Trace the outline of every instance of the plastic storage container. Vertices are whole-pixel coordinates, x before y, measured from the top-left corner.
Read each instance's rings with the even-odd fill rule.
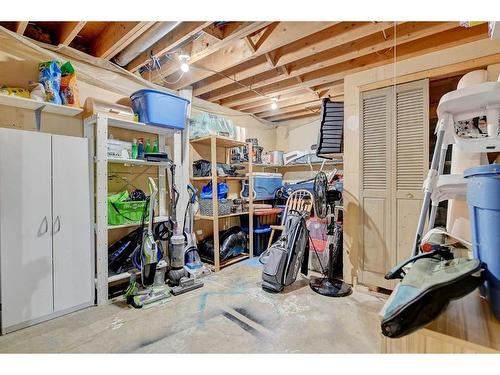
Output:
[[[268,226],[262,226],[264,227],[254,228],[253,247],[253,255],[258,256],[262,254],[267,248],[267,246],[271,232],[271,228]],[[243,231],[248,234],[249,232],[249,227],[242,227]]]
[[[282,212],[284,208],[269,208],[267,209],[255,209],[253,215],[253,224],[254,228],[262,227],[272,225],[279,224],[278,217]],[[249,216],[245,215],[241,217],[241,225],[248,228],[249,222]]]
[[[199,202],[199,210],[201,215],[206,216],[213,216],[213,199],[201,199]],[[218,199],[218,216],[223,216],[231,214],[231,208],[233,205],[232,201],[227,199]]]
[[[500,164],[491,164],[468,169],[464,172],[464,176],[467,180],[467,201],[469,208],[472,242],[474,256],[485,264],[487,268],[485,286],[482,290],[482,294],[486,296],[490,299],[492,310],[497,319],[500,319]]]
[[[258,173],[253,173],[253,179],[254,199],[259,200],[265,200],[274,199],[275,195],[275,191],[283,185],[282,178],[282,174],[278,173],[269,173],[262,172]],[[248,198],[248,183],[246,180],[243,184],[242,197]]]
[[[139,121],[151,125],[170,128],[180,129],[184,129],[186,120],[187,111],[187,107],[190,102],[186,99],[161,91],[149,89],[144,89],[136,92],[131,95],[132,105],[134,110],[139,116]]]
[[[120,193],[112,195],[108,197],[108,225],[113,225],[136,224],[140,223],[144,214],[147,222],[149,212],[149,206],[146,213],[144,212],[147,201],[129,201],[123,200],[128,197],[128,193],[125,191]]]

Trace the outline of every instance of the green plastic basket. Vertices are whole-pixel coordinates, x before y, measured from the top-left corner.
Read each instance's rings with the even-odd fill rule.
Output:
[[[147,201],[125,201],[128,197],[128,191],[124,191],[117,194],[112,195],[108,197],[108,225],[140,224],[141,223]],[[146,221],[149,214],[149,206],[146,215]]]

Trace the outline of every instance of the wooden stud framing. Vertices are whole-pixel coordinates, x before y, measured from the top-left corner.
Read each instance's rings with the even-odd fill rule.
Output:
[[[253,101],[245,102],[241,104],[230,107],[233,109],[240,111],[244,111],[249,112],[251,108],[264,105],[269,105],[269,99],[261,97]],[[288,100],[293,98],[299,96],[307,94],[312,94],[302,87],[298,87],[297,89],[283,94],[277,95],[280,103],[284,100]]]
[[[288,119],[304,115],[319,116],[320,107],[321,106],[317,105],[314,107],[305,108],[297,110],[296,110],[292,112],[275,115],[266,117],[266,120],[271,121],[279,121]]]
[[[280,109],[286,108],[292,106],[309,103],[317,100],[318,96],[314,93],[306,93],[308,94],[298,95],[293,97],[289,99],[284,99],[278,98],[278,105]],[[261,103],[259,102],[256,106],[246,109],[241,111],[257,114],[270,110],[270,106],[269,99]]]
[[[28,25],[29,21],[19,21],[15,23],[15,29],[16,33],[23,35]]]
[[[424,71],[399,76],[394,79],[379,81],[375,83],[360,86],[360,91],[367,91],[389,86],[395,83],[398,84],[429,78],[444,78],[451,75],[455,76],[469,71],[473,69],[481,68],[486,66],[500,63],[500,53],[492,55],[478,58],[470,60],[432,69],[422,70]]]
[[[269,108],[265,111],[255,114],[259,117],[266,119],[271,117],[301,110],[306,110],[310,108],[316,108],[321,104],[321,100],[316,96],[316,100],[305,103],[301,103],[299,104],[286,107],[279,106],[275,111]]]
[[[396,41],[394,41],[394,29],[389,27],[386,32],[386,39],[380,31],[368,36],[339,46],[337,43],[333,43],[336,47],[312,54],[301,59],[288,63],[285,67],[287,75],[281,69],[268,70],[248,78],[241,81],[242,84],[256,88],[279,81],[289,76],[299,77],[303,74],[315,71],[322,68],[351,60],[372,53],[386,49],[385,54],[391,57],[393,54],[393,47],[405,43],[440,32],[456,28],[456,23],[448,22],[420,22],[416,23],[404,23],[396,26]],[[245,87],[237,83],[233,83],[202,95],[201,98],[211,101],[218,100],[246,91]]]
[[[333,47],[350,42],[358,38],[378,32],[391,27],[392,23],[388,22],[381,22],[377,23],[369,22],[361,22],[357,23],[347,22],[333,24],[324,29],[318,31],[308,36],[304,35],[301,39],[272,50],[273,59],[272,66],[277,65],[284,68],[286,73],[282,71],[282,74],[289,74],[287,64],[297,60],[308,56],[312,56],[327,49],[331,50]],[[224,71],[223,73],[230,76],[234,76],[236,80],[243,80],[256,75],[267,71],[270,67],[266,64],[267,59],[262,60],[254,59],[253,64],[246,64],[239,65],[229,71]],[[195,87],[194,95],[199,96],[232,83],[231,81],[223,77],[217,75],[208,78]]]
[[[147,78],[158,83],[179,81],[168,86],[174,89],[193,87],[193,96],[237,110],[253,113],[260,117],[280,121],[286,116],[306,117],[306,107],[316,104],[322,99],[328,97],[342,98],[343,92],[343,80],[345,76],[432,52],[487,38],[487,23],[469,28],[459,27],[458,22],[350,22],[260,22],[244,21],[217,23],[207,21],[203,22],[183,22],[128,64],[126,68],[134,72],[149,62],[151,56],[161,57],[168,52],[189,52],[192,69],[179,80],[179,67],[177,63],[167,61],[159,71],[144,73]],[[90,32],[84,21],[60,22],[55,41],[68,46],[80,33],[84,39],[101,32],[90,43],[89,48],[95,56],[110,59],[150,27],[155,22],[111,22],[101,31]],[[28,21],[15,23],[15,30],[21,34],[25,32]],[[270,111],[270,97],[277,97],[279,108],[275,111]],[[398,77],[398,81],[412,78]]]
[[[85,21],[76,21],[74,22],[63,22],[59,30],[58,40],[58,44],[69,45],[80,32],[87,22]]]
[[[222,30],[214,25],[215,24],[211,24],[201,30],[205,33],[211,35],[211,36],[220,40],[224,39],[224,34]]]
[[[214,248],[214,264],[216,272],[220,270],[220,253],[219,230],[218,208],[217,189],[217,144],[216,137],[211,137],[210,151],[211,155],[211,165],[212,187],[213,187],[212,192],[213,214],[214,218],[212,221],[213,228]]]
[[[109,60],[117,54],[131,43],[154,24],[154,22],[113,22],[108,25],[94,42],[92,46],[93,55]]]
[[[400,45],[397,49],[397,60],[404,60],[418,55],[432,52],[452,47],[458,45],[482,39],[487,37],[487,26],[480,25],[470,29],[460,27],[452,29],[442,35],[436,34]],[[319,85],[329,81],[340,80],[346,75],[352,74],[357,72],[390,63],[394,59],[394,55],[382,55],[375,53],[364,56],[303,74],[300,78],[303,84],[310,86]],[[276,95],[296,89],[301,84],[293,77],[285,79],[256,89],[263,95]],[[221,105],[232,107],[246,102],[258,100],[259,96],[254,91],[245,91],[245,92],[220,100]]]
[[[332,22],[281,22],[273,31],[260,45],[256,45],[257,51],[254,53],[249,49],[246,42],[241,39],[236,41],[230,45],[215,52],[206,58],[200,61],[198,65],[203,68],[210,70],[208,71],[198,70],[185,79],[174,85],[172,88],[176,89],[187,86],[213,75],[211,71],[215,71],[219,72],[246,61],[246,60],[257,57],[312,33],[317,32],[332,25]],[[261,28],[266,26],[270,23],[266,23],[261,26]]]

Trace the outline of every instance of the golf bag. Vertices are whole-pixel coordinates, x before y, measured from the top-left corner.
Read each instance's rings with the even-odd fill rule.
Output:
[[[277,293],[283,290],[285,286],[289,286],[296,280],[299,270],[306,276],[308,272],[309,242],[308,230],[304,216],[296,211],[289,211],[284,225],[284,229],[280,238],[260,256],[259,261],[264,265],[262,273],[262,287],[266,292]]]

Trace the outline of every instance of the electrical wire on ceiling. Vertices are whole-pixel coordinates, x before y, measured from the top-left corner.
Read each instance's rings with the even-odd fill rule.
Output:
[[[159,72],[157,76],[159,76],[161,82],[165,84],[175,84],[179,82],[183,77],[185,72],[184,71],[180,71],[180,74],[177,80],[170,82],[164,79],[160,73]],[[161,65],[159,61],[158,57],[152,56],[151,57],[152,70],[151,71],[155,69],[158,70],[158,73],[161,69]]]
[[[377,51],[374,52],[378,55],[387,55],[392,49],[393,51],[394,46],[392,46],[386,49],[386,50],[382,52],[377,50]],[[382,30],[382,34],[385,41],[389,40],[386,34],[385,30]],[[394,28],[395,30],[395,25]]]
[[[218,71],[206,68],[190,65],[190,68],[194,70],[203,71],[208,72],[212,74],[218,75],[224,78],[228,79],[246,89],[253,92],[259,96],[272,100],[274,97],[262,93],[253,88],[252,86],[244,84],[241,82],[230,76]],[[166,58],[173,62],[174,63],[179,63],[171,57],[172,54],[176,54],[178,52],[171,52],[173,53],[166,54]],[[160,74],[160,79],[162,79],[161,75]],[[177,80],[176,83],[178,82]]]

